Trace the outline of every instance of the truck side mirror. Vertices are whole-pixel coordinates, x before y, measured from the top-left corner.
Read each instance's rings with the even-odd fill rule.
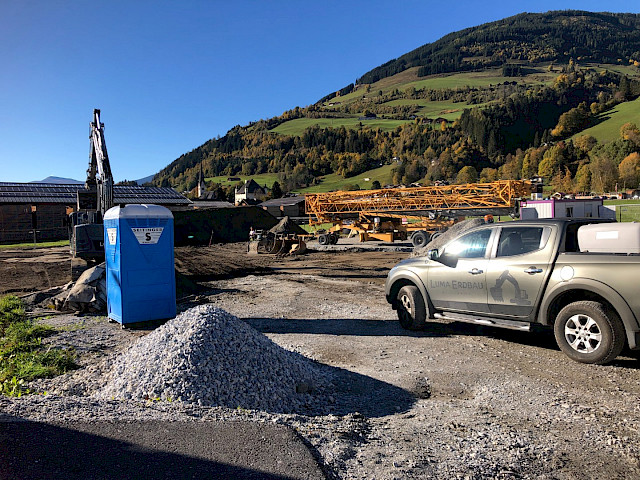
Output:
[[[431,260],[437,261],[439,257],[439,253],[438,249],[430,249],[432,250],[428,250],[427,255],[428,259]]]

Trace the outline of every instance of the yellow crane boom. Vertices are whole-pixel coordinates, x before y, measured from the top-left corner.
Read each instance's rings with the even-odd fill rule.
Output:
[[[504,180],[488,183],[402,188],[395,188],[359,191],[340,191],[305,195],[305,205],[306,213],[315,218],[313,223],[331,221],[337,217],[342,218],[364,215],[398,216],[406,213],[410,216],[429,216],[429,213],[463,215],[465,211],[504,209],[515,209],[517,199],[528,196],[532,191],[532,183],[527,181]]]
[[[360,224],[371,224],[371,217],[381,217],[391,219],[383,229],[390,230],[403,230],[406,238],[406,231],[425,230],[439,230],[442,226],[442,220],[434,221],[439,217],[450,218],[473,215],[504,215],[516,213],[517,200],[529,196],[536,186],[529,181],[511,180],[503,180],[487,183],[403,188],[391,188],[374,190],[344,191],[310,194],[305,194],[305,209],[310,218],[310,224],[332,223],[341,226],[344,219],[357,218]],[[392,219],[401,218],[422,219],[422,224],[408,226]],[[370,225],[362,228],[357,228],[360,233],[374,233],[375,228]],[[361,239],[366,240],[367,235],[361,235]]]

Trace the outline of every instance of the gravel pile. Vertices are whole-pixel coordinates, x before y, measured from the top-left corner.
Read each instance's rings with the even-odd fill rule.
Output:
[[[330,386],[330,375],[322,366],[299,354],[284,349],[233,315],[210,305],[204,305],[187,310],[150,334],[142,338],[115,359],[113,366],[106,376],[106,384],[92,395],[96,398],[105,400],[116,399],[179,401],[206,406],[221,406],[284,413],[304,411],[324,398],[323,391]]]

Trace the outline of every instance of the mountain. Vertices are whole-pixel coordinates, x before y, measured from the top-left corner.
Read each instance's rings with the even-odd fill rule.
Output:
[[[232,188],[214,184],[213,179],[276,173],[283,190],[323,189],[323,178],[331,174],[350,179],[384,165],[392,165],[393,183],[490,181],[499,178],[524,178],[536,174],[544,175],[560,189],[607,189],[622,179],[618,166],[634,151],[640,157],[640,132],[628,128],[621,134],[619,119],[632,117],[612,114],[617,107],[640,97],[640,15],[632,14],[595,13],[579,11],[561,11],[538,14],[525,13],[450,34],[363,74],[357,82],[329,94],[313,104],[288,110],[279,116],[232,128],[224,137],[210,140],[177,159],[154,176],[153,184],[189,191],[196,185],[201,167],[218,195],[230,194]],[[580,131],[602,124],[615,140],[601,145],[595,137],[580,141]],[[628,177],[621,184],[640,183],[640,179]]]
[[[42,180],[29,182],[30,183],[42,183],[65,184],[84,184],[84,181],[80,181],[73,179],[66,178],[53,176],[49,176]]]
[[[449,34],[435,42],[424,45],[400,57],[371,70],[358,79],[357,84],[370,84],[413,67],[418,67],[418,76],[473,70],[504,65],[506,63],[529,64],[543,62],[567,62],[571,59],[587,62],[614,64],[622,58],[627,59],[640,52],[640,15],[623,13],[597,13],[567,10],[543,13],[525,13]]]

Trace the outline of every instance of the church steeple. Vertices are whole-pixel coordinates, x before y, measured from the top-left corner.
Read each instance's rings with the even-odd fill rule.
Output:
[[[202,198],[204,194],[206,189],[206,185],[204,179],[202,163],[201,161],[200,165],[199,176],[197,188],[197,196],[198,198]]]

